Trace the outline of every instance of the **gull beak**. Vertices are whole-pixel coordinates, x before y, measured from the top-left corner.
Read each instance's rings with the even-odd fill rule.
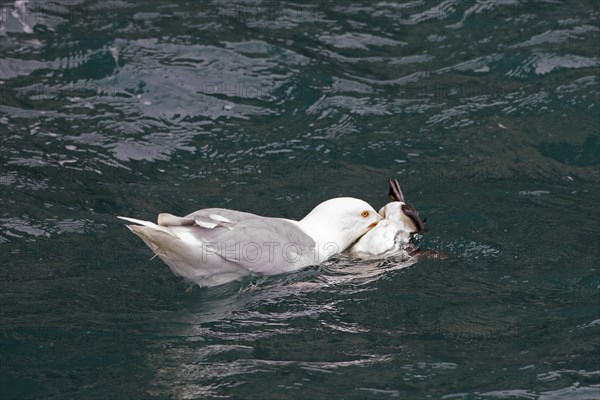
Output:
[[[371,223],[368,227],[369,231],[370,230],[376,226],[382,219],[384,219],[378,212],[377,215],[378,220],[375,222]]]

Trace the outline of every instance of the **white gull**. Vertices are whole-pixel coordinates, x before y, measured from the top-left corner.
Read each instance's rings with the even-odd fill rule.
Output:
[[[219,208],[202,209],[181,218],[170,214],[159,214],[157,223],[126,217],[117,217],[138,225],[127,225],[130,230],[144,241],[171,269],[175,274],[196,282],[201,286],[214,286],[226,283],[247,275],[272,275],[295,271],[307,266],[319,264],[332,256],[345,250],[380,221],[382,217],[367,203],[356,198],[342,197],[328,200],[318,205],[300,221],[281,218],[264,217],[249,213]]]

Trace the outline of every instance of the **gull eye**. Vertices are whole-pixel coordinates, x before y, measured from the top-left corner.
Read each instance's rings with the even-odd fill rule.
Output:
[[[366,210],[362,212],[361,215],[363,218],[367,218],[370,214],[368,210],[367,212]]]

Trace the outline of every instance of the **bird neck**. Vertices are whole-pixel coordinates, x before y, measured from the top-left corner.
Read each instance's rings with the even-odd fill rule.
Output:
[[[353,243],[343,226],[336,225],[340,222],[335,223],[329,219],[322,216],[309,214],[304,218],[297,222],[298,226],[308,235],[312,238],[315,244],[318,255],[319,262],[323,261],[333,255],[343,251]]]

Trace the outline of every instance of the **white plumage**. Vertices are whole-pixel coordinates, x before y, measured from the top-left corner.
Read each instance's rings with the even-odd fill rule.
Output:
[[[137,225],[128,225],[129,229],[143,240],[171,269],[175,274],[191,280],[202,286],[216,286],[249,275],[273,275],[297,270],[310,265],[318,264],[335,254],[343,251],[378,223],[381,217],[368,203],[358,199],[345,197],[332,199],[321,203],[300,221],[280,218],[264,217],[249,213],[217,208],[199,210],[184,217],[179,217],[169,214],[159,214],[157,223],[126,217],[117,217]]]
[[[427,231],[427,226],[424,220],[419,217],[419,214],[413,206],[405,204],[405,200],[399,184],[396,179],[390,179],[390,184],[389,195],[393,201],[381,208],[379,212],[383,218],[377,225],[363,236],[351,247],[350,252],[356,257],[368,259],[373,258],[386,258],[392,256],[403,255],[409,256],[407,250],[412,250],[409,242],[413,234]]]

